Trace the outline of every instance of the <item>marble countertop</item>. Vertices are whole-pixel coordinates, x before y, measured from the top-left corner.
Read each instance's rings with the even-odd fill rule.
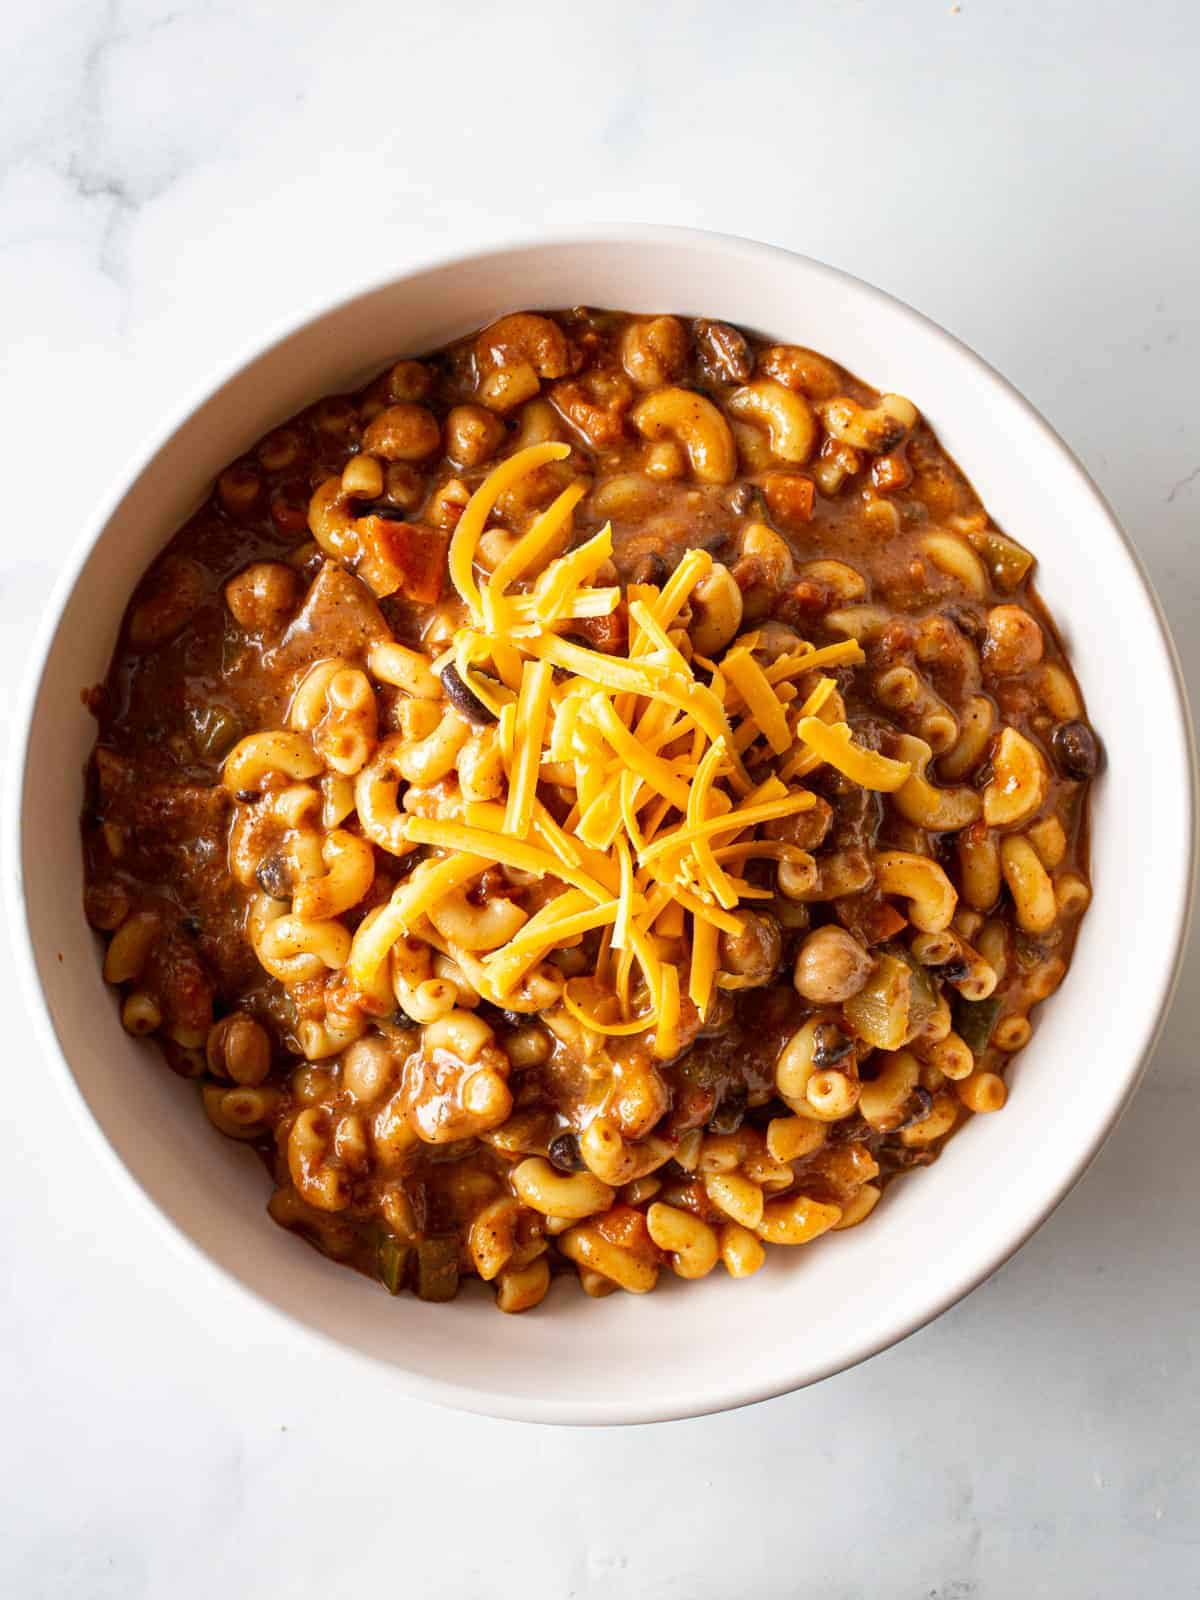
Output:
[[[968,341],[1021,387],[1085,459],[1140,548],[1171,617],[1194,691],[1200,683],[1200,429],[1197,425],[1200,13],[1189,0],[1060,0],[1053,6],[974,0],[777,0],[741,10],[705,3],[421,7],[367,0],[234,6],[210,0],[44,0],[0,20],[0,331],[8,514],[0,540],[0,666],[9,689],[22,677],[35,623],[77,521],[170,407],[280,318],[436,248],[490,241],[532,224],[625,219],[694,223],[764,238],[831,260],[908,299]],[[10,1013],[0,1190],[0,1593],[15,1600],[202,1600],[390,1591],[430,1597],[560,1597],[992,1600],[1200,1594],[1200,1161],[1195,1059],[1200,969],[1193,951],[1173,1016],[1137,1100],[1088,1176],[1026,1249],[967,1301],[898,1348],[815,1389],[738,1413],[652,1429],[544,1430],[437,1412],[407,1401],[355,1367],[330,1374],[263,1312],[196,1278],[99,1162],[45,1071],[18,1003]]]

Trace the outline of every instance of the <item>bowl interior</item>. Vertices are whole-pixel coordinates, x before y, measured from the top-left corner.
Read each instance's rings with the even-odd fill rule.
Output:
[[[1191,764],[1187,715],[1157,609],[1102,500],[1061,444],[1012,390],[947,335],[887,297],[814,262],[743,242],[685,233],[626,231],[618,235],[504,250],[422,271],[358,297],[292,333],[238,372],[181,423],[109,514],[68,596],[36,690],[23,784],[18,882],[49,1017],[76,1084],[109,1144],[157,1207],[216,1264],[305,1326],[399,1370],[413,1392],[486,1412],[556,1421],[627,1421],[686,1415],[777,1393],[835,1371],[911,1330],[978,1281],[1033,1229],[1093,1155],[1132,1086],[1168,993],[1186,916],[1191,876]],[[254,1155],[210,1130],[193,1087],[167,1073],[154,1050],[124,1035],[80,910],[80,773],[94,734],[79,691],[102,678],[127,596],[143,568],[196,502],[216,470],[274,424],[319,394],[350,386],[395,356],[427,350],[509,308],[580,303],[719,316],[828,353],[877,387],[911,395],[975,485],[996,521],[1037,553],[1040,589],[1060,628],[1109,756],[1092,805],[1094,898],[1065,987],[1042,1009],[1033,1042],[1012,1068],[1010,1104],[1000,1116],[973,1118],[931,1169],[893,1187],[868,1225],[796,1253],[773,1251],[767,1270],[740,1284],[721,1276],[647,1296],[588,1301],[572,1283],[556,1284],[548,1312],[521,1318],[498,1317],[485,1291],[466,1293],[452,1310],[389,1297],[276,1228],[264,1213],[268,1183]]]

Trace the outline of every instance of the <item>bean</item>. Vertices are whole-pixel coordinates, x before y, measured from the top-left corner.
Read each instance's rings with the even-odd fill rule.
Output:
[[[636,560],[630,573],[630,581],[636,584],[663,586],[669,574],[667,562],[661,554],[656,551],[648,551]]]
[[[455,666],[451,664],[444,669],[441,675],[441,681],[447,697],[460,712],[476,725],[485,725],[497,721],[495,715],[483,704],[462,679]]]
[[[986,624],[981,616],[963,606],[950,606],[945,608],[942,613],[961,633],[977,644],[982,640],[986,631]]]
[[[209,1068],[216,1076],[230,1078],[240,1086],[256,1086],[264,1082],[270,1073],[272,1052],[270,1036],[260,1023],[243,1013],[235,1012],[218,1022],[209,1030],[206,1042],[206,1058]]]
[[[548,1156],[551,1163],[560,1171],[568,1173],[584,1170],[585,1164],[581,1157],[578,1138],[575,1133],[568,1131],[560,1134],[550,1141],[548,1148]]]
[[[719,379],[732,383],[744,383],[751,377],[754,365],[754,357],[744,336],[730,324],[700,318],[695,325],[696,342],[702,363]]]
[[[813,1063],[816,1068],[823,1070],[834,1066],[852,1053],[854,1049],[854,1042],[835,1023],[819,1023],[813,1031]]]
[[[809,935],[797,956],[794,977],[795,988],[801,997],[818,1004],[839,1003],[850,998],[861,990],[871,969],[871,958],[858,941],[846,931],[833,925],[825,925]]]
[[[912,1108],[906,1118],[895,1128],[889,1131],[897,1132],[923,1120],[930,1113],[932,1106],[932,1097],[929,1091],[919,1086],[912,1091],[908,1104]]]
[[[291,864],[280,851],[266,857],[259,863],[255,875],[260,888],[271,898],[277,900],[287,900],[291,898],[294,885],[294,874]]]
[[[1101,747],[1093,730],[1083,721],[1076,720],[1058,725],[1052,733],[1050,743],[1057,765],[1064,776],[1076,781],[1085,781],[1095,775],[1101,763]]]
[[[748,1094],[744,1085],[736,1084],[728,1087],[722,1091],[718,1104],[707,1125],[707,1131],[716,1134],[731,1134],[737,1132],[743,1123],[747,1107]]]

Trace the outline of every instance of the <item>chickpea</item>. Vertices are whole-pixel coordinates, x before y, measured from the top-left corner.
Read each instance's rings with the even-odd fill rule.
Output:
[[[503,422],[484,407],[472,403],[452,407],[446,418],[446,450],[449,457],[457,466],[467,467],[479,465],[492,459],[507,434]]]
[[[552,1041],[546,1030],[536,1024],[530,1023],[518,1027],[503,1039],[502,1046],[513,1068],[518,1071],[542,1065],[551,1057]]]
[[[982,658],[986,669],[996,675],[1018,674],[1030,669],[1042,659],[1044,647],[1042,629],[1034,617],[1020,606],[1007,604],[994,607],[987,614],[987,632],[983,647]]]
[[[719,964],[724,970],[763,984],[770,981],[778,967],[782,949],[782,935],[780,927],[774,917],[763,913],[744,912],[739,915],[742,930],[737,936],[722,931],[719,942]]]
[[[384,493],[391,504],[403,510],[414,510],[420,505],[425,495],[424,479],[409,462],[389,462],[385,472]]]
[[[248,632],[261,633],[279,629],[294,610],[299,600],[301,580],[294,568],[280,562],[255,562],[227,582],[224,592],[225,601],[236,622]]]
[[[331,440],[350,441],[358,435],[359,419],[353,402],[347,396],[331,396],[318,403],[310,413],[312,421],[317,430]]]
[[[428,368],[418,361],[405,359],[398,362],[387,375],[386,386],[388,396],[392,403],[412,403],[424,400],[432,388],[432,374]]]
[[[265,436],[258,444],[256,452],[259,463],[265,471],[273,473],[282,471],[294,464],[300,453],[300,441],[295,431],[287,429],[279,429]]]
[[[441,429],[434,414],[422,406],[411,403],[398,403],[379,414],[366,429],[363,439],[364,450],[388,461],[415,461],[427,458],[438,450],[441,440]]]
[[[691,602],[693,619],[689,630],[696,653],[711,659],[723,651],[737,633],[742,621],[743,602],[741,590],[727,567],[717,562],[692,592]]]
[[[243,1012],[234,1012],[214,1024],[207,1034],[206,1057],[209,1068],[216,1076],[228,1078],[242,1086],[258,1086],[268,1077],[271,1065],[271,1043],[269,1035],[262,1025]]]
[[[249,514],[258,498],[262,487],[261,480],[254,468],[246,464],[236,464],[224,470],[217,482],[217,493],[223,508],[234,518]]]
[[[816,1004],[834,1004],[843,1002],[861,991],[872,968],[872,962],[868,953],[850,933],[840,927],[830,924],[817,929],[806,938],[797,956],[794,974],[794,985],[801,997]]]

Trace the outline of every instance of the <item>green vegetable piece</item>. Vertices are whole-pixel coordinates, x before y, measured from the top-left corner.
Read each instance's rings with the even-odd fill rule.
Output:
[[[876,1048],[891,1051],[898,1050],[911,1035],[910,1018],[913,999],[913,975],[905,961],[885,951],[879,957],[862,990],[843,1003],[843,1015],[856,1035]]]
[[[986,564],[997,587],[1006,593],[1015,590],[1031,571],[1034,559],[1029,552],[997,530],[990,528],[968,535],[971,543]]]
[[[191,712],[194,731],[193,742],[198,753],[212,760],[222,755],[236,742],[241,730],[237,719],[227,708],[217,705],[213,705]]]
[[[952,1009],[955,1030],[968,1046],[976,1057],[981,1056],[986,1049],[1002,1005],[1001,999],[994,997],[972,1001],[956,995]]]
[[[411,1246],[398,1240],[394,1236],[388,1235],[380,1242],[377,1259],[378,1275],[380,1280],[392,1295],[398,1295],[403,1288],[408,1264],[411,1253]]]
[[[914,1038],[938,1009],[938,995],[929,972],[916,958],[907,947],[897,945],[889,949],[908,967],[911,977],[910,1008],[907,1038]]]
[[[458,1290],[459,1274],[459,1249],[457,1236],[438,1236],[420,1241],[416,1246],[416,1293],[423,1301],[444,1302],[454,1298]]]

